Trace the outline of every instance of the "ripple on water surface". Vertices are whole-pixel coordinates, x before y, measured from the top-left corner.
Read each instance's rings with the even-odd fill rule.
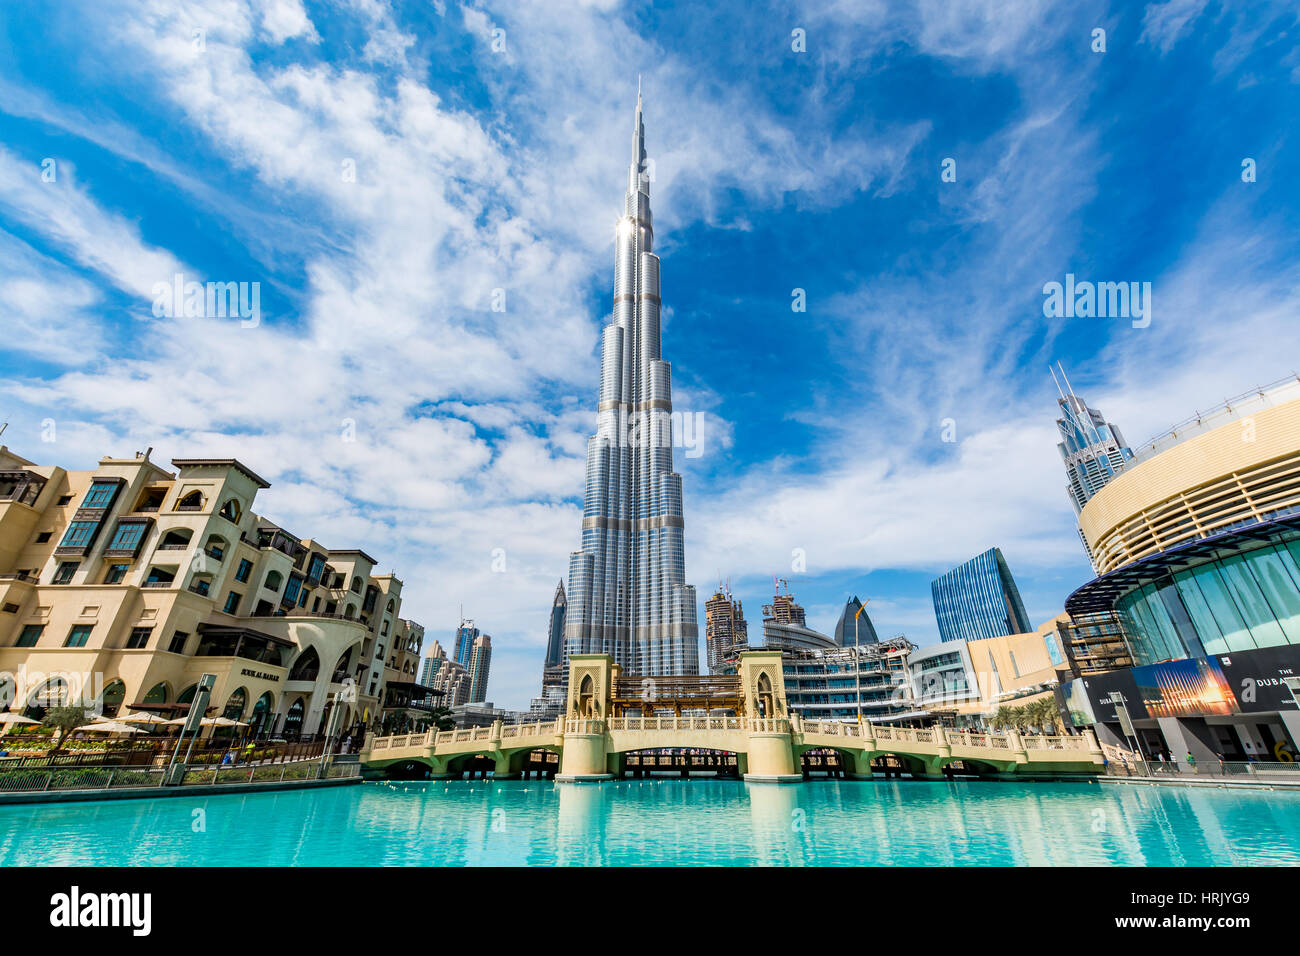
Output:
[[[543,781],[406,782],[250,795],[190,794],[175,798],[0,807],[0,864],[7,865],[788,865],[1293,865],[1300,862],[1293,836],[1300,828],[1300,793],[1103,785],[996,782],[817,781],[799,785],[747,785],[737,781],[660,779],[559,786]]]

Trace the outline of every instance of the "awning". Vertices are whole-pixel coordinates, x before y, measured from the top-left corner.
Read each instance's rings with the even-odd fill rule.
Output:
[[[1166,577],[1173,572],[1205,563],[1219,556],[1227,556],[1248,549],[1241,546],[1253,543],[1264,544],[1274,540],[1288,540],[1300,535],[1300,515],[1293,514],[1202,538],[1194,539],[1120,567],[1085,584],[1072,593],[1065,602],[1065,610],[1072,615],[1113,610],[1117,600],[1134,589]]]
[[[200,623],[196,629],[199,634],[217,637],[245,637],[264,641],[281,647],[292,648],[298,646],[292,641],[242,626],[217,624],[213,623]]]

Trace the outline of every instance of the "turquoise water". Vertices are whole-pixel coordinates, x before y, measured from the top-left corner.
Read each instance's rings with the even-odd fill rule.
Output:
[[[548,781],[476,781],[384,783],[250,795],[198,794],[173,798],[0,807],[0,864],[177,865],[1117,865],[1271,865],[1300,863],[1300,793],[1127,786],[998,782],[818,781],[797,785],[748,785],[739,781],[669,779],[557,786]]]

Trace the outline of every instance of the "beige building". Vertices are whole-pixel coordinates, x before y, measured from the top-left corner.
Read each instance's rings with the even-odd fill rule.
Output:
[[[336,550],[293,534],[253,512],[255,497],[268,483],[235,459],[174,459],[171,472],[142,454],[126,459],[104,458],[93,472],[33,464],[0,445],[0,702],[20,710],[65,698],[114,713],[123,708],[172,715],[187,712],[201,674],[216,674],[209,712],[247,721],[260,734],[324,733],[332,707],[342,708],[334,727],[341,734],[379,726],[393,684],[413,683],[424,629],[400,617],[402,583],[394,575],[377,572],[375,559],[357,549]],[[410,696],[397,695],[404,709]]]

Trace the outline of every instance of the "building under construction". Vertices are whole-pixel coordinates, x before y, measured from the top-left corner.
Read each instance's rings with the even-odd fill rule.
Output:
[[[749,649],[747,623],[744,617],[741,601],[733,599],[729,587],[721,587],[705,604],[705,625],[706,657],[710,674],[734,673],[736,660],[741,652]]]

